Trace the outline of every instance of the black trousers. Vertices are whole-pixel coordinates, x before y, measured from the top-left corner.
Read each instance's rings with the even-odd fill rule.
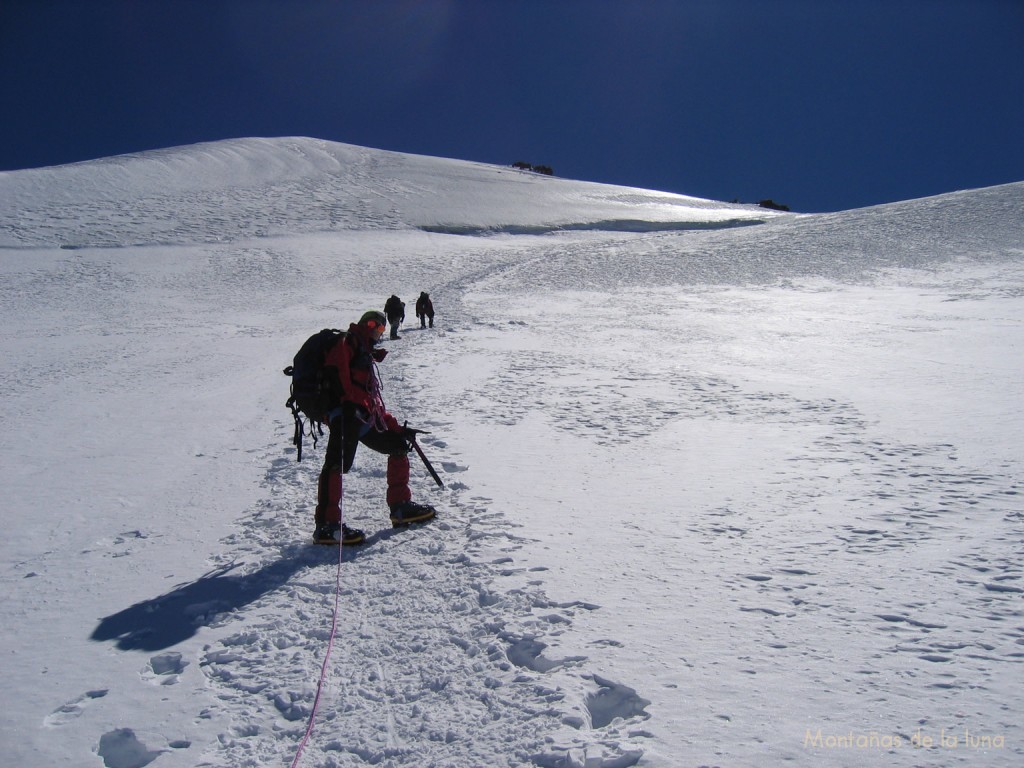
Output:
[[[409,500],[411,496],[409,485],[409,443],[400,433],[391,431],[379,432],[368,426],[359,418],[354,404],[345,401],[339,414],[329,422],[329,435],[323,467],[319,476],[317,504],[315,512],[315,523],[318,527],[326,522],[339,522],[341,518],[341,500],[344,474],[350,470],[360,443],[377,452],[388,456],[387,477],[387,501],[389,505]]]
[[[341,414],[329,423],[329,436],[326,451],[324,467],[340,467],[343,474],[350,471],[360,442],[376,452],[390,456],[409,453],[409,443],[397,432],[379,432],[365,424],[357,415],[357,409],[353,403],[344,402]]]

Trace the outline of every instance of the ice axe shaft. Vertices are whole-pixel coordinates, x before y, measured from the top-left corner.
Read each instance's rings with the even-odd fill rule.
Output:
[[[403,425],[403,429],[410,444],[413,447],[429,473],[440,488],[444,488],[444,484],[416,440],[416,435],[420,433],[427,433],[423,430],[409,428],[406,421]]]
[[[435,482],[440,488],[444,488],[444,484],[439,476],[414,437],[410,442],[429,473]]]

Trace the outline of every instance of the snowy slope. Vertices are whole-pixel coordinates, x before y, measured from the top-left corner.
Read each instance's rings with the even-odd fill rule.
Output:
[[[503,168],[294,138],[229,141],[0,175],[0,287],[3,407],[3,623],[8,711],[0,743],[12,766],[288,766],[297,756],[328,650],[324,692],[300,766],[513,766],[1020,765],[1024,621],[1021,363],[1024,338],[1024,183],[835,214],[798,216],[662,193],[550,178]],[[295,462],[282,368],[309,332],[347,323],[396,292],[410,304],[408,324],[381,369],[390,410],[431,433],[422,443],[447,482],[440,491],[414,463],[414,496],[438,505],[443,515],[423,530],[392,532],[384,514],[384,461],[364,448],[346,482],[346,517],[371,534],[368,546],[338,553],[308,545],[320,449]],[[410,305],[426,289],[439,311],[435,329],[416,329]]]
[[[0,245],[84,247],[216,242],[271,235],[340,231],[427,229],[460,232],[542,232],[563,227],[639,228],[724,226],[763,220],[779,214],[752,206],[727,205],[674,194],[564,180],[512,168],[374,150],[330,142],[296,138],[235,140],[115,157],[97,161],[3,174],[4,195],[17,202],[19,214],[2,235]]]

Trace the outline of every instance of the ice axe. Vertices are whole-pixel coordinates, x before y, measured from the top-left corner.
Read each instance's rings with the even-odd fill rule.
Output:
[[[412,429],[407,426],[407,421],[403,426],[404,433],[410,444],[416,452],[434,481],[440,488],[444,488],[444,484],[439,476],[419,445],[416,439],[416,435],[420,433],[428,433],[423,430]]]

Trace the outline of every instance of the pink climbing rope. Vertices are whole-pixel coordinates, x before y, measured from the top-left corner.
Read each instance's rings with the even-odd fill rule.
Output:
[[[300,742],[293,760],[290,768],[296,768],[314,728],[314,724],[327,674],[327,670],[337,630],[340,599],[342,555],[343,545],[339,541],[338,550],[338,559],[336,571],[336,584],[332,624],[314,700],[306,730]],[[341,514],[341,520],[343,521],[345,515]]]

